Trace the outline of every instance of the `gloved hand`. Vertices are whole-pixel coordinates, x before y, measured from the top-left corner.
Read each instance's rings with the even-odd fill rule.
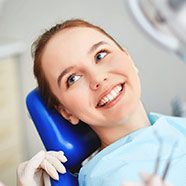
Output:
[[[1,182],[0,182],[0,186],[6,186]]]
[[[17,173],[17,185],[20,186],[51,186],[50,180],[49,176],[56,180],[60,179],[59,178],[58,173],[59,172],[63,174],[67,171],[61,162],[66,163],[67,159],[62,151],[57,152],[55,151],[47,151],[49,152],[40,151],[28,161],[22,163],[18,166]]]
[[[130,182],[123,183],[122,186],[170,186],[169,184],[164,182],[161,177],[160,177],[156,175],[150,175],[146,173],[142,172],[144,173],[140,173],[140,177],[142,178],[142,183]]]

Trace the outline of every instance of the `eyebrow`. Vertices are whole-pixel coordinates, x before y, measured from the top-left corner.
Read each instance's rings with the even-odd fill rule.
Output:
[[[93,52],[101,45],[108,44],[108,43],[104,41],[101,41],[97,43],[92,46],[88,52],[88,54],[92,53]]]
[[[64,70],[62,72],[58,77],[57,79],[57,83],[60,88],[60,84],[61,80],[63,77],[64,76],[68,73],[74,68],[76,67],[74,66],[70,66],[68,67]]]
[[[68,67],[60,73],[60,74],[57,79],[57,83],[60,88],[60,83],[62,78],[73,69],[76,67],[74,66],[70,66]],[[88,54],[92,53],[93,52],[101,45],[108,44],[108,43],[104,41],[99,41],[101,42],[96,43],[93,45],[91,47],[88,52]]]

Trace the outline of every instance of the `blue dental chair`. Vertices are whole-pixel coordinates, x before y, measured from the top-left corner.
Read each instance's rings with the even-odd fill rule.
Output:
[[[33,89],[28,95],[26,99],[27,108],[38,132],[45,147],[47,151],[52,150],[56,151],[63,150],[68,160],[64,165],[66,167],[67,173],[63,174],[59,174],[59,181],[54,181],[56,180],[51,179],[51,186],[78,186],[78,171],[81,166],[82,161],[84,160],[97,149],[100,145],[100,141],[96,134],[92,130],[89,126],[82,122],[77,125],[72,125],[61,116],[56,110],[52,109],[48,109],[40,96],[38,89]]]

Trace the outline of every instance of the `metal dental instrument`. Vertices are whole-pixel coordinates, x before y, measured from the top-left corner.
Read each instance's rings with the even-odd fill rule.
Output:
[[[170,167],[171,162],[173,154],[174,154],[175,148],[177,145],[177,140],[172,147],[170,154],[165,167],[162,177],[162,180],[165,180],[166,177],[169,169]]]
[[[155,163],[155,167],[152,175],[149,179],[144,182],[145,186],[148,186],[150,183],[152,177],[157,174],[160,164],[160,160],[162,152],[163,146],[163,142],[162,138],[158,135],[157,131],[154,131],[154,133],[157,139],[158,139],[159,145],[157,157]],[[177,147],[177,142],[176,140],[172,147],[167,162],[166,162],[164,170],[162,176],[162,180],[164,181],[167,175],[169,170],[170,170],[170,166],[171,162],[175,149],[176,145]]]
[[[163,147],[162,138],[158,135],[157,131],[154,131],[154,135],[155,134],[157,138],[159,143],[159,147],[157,156],[156,160],[155,167],[153,174],[157,174],[157,172],[159,167],[161,154],[162,152],[162,145]]]

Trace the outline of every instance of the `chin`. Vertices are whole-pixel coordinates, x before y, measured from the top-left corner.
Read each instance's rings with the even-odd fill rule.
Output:
[[[117,110],[114,114],[113,112],[113,117],[111,118],[115,121],[113,122],[119,122],[119,123],[123,122],[122,123],[127,121],[136,111],[136,110],[138,107],[138,106],[137,102],[133,102],[133,104],[126,104],[121,107],[119,108],[121,109],[117,109]],[[126,106],[127,105],[129,106]]]

